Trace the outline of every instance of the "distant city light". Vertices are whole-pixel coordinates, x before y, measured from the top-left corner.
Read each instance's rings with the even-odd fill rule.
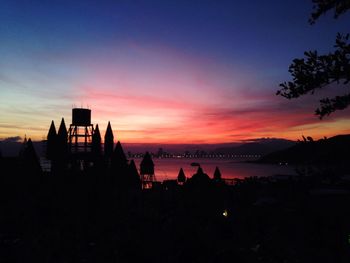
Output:
[[[228,211],[225,209],[223,213],[224,218],[225,217],[228,217]]]

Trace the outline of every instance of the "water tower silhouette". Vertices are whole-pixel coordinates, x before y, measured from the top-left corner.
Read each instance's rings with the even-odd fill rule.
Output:
[[[72,108],[72,124],[70,124],[68,141],[69,143],[70,152],[73,154],[86,153],[91,153],[92,145],[92,140],[94,132],[93,126],[91,123],[91,110],[82,108]]]

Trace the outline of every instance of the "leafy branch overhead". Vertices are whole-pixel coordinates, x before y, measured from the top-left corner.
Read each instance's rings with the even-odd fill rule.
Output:
[[[344,35],[339,33],[336,38],[335,51],[326,55],[319,55],[317,51],[309,51],[304,53],[305,58],[299,59],[294,59],[289,68],[292,77],[292,81],[284,82],[280,84],[281,89],[277,91],[277,95],[280,95],[288,99],[297,98],[308,93],[313,94],[316,89],[320,89],[332,83],[341,84],[346,88],[349,87],[350,77],[350,49],[349,34]],[[344,109],[350,105],[350,91],[348,90],[344,94],[331,98],[325,98],[320,100],[320,107],[316,109],[316,114],[321,118],[335,111]],[[323,0],[313,0],[316,11],[311,15],[310,23],[314,23],[317,18],[329,10],[335,8],[335,18],[350,8],[350,1]]]
[[[333,9],[334,9],[334,18],[338,18],[341,14],[345,13],[349,8],[350,10],[350,1],[348,0],[313,0],[314,6],[314,11],[311,15],[310,19],[309,20],[310,24],[314,24],[319,17],[329,11]]]

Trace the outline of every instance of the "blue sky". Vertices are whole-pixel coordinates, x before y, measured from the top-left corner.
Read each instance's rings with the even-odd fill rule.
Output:
[[[314,26],[307,23],[312,9],[312,1],[191,1],[28,1],[10,1],[4,0],[0,12],[0,110],[4,113],[0,117],[0,138],[28,135],[38,139],[44,138],[51,120],[58,122],[62,115],[69,124],[72,105],[92,106],[94,123],[99,123],[102,131],[110,119],[121,138],[129,142],[149,141],[180,142],[227,142],[237,138],[249,138],[279,135],[295,139],[303,133],[317,136],[348,132],[348,111],[337,113],[321,123],[312,113],[317,106],[317,97],[298,100],[292,103],[274,95],[279,83],[289,79],[288,67],[294,57],[302,57],[305,50],[314,49],[327,53],[333,48],[336,32],[346,32],[349,24],[349,14],[345,15],[336,20],[329,14],[320,18]],[[286,117],[290,120],[284,125],[280,124]],[[212,129],[204,129],[209,124]]]

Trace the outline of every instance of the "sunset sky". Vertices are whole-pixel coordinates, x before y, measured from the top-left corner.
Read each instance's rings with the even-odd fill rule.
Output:
[[[299,139],[303,135],[317,138],[339,134],[350,133],[350,110],[339,111],[321,121],[314,114],[319,99],[328,95],[335,95],[342,87],[333,87],[313,95],[290,101],[275,95],[279,83],[291,79],[287,69],[293,58],[302,57],[305,50],[316,49],[323,53],[332,51],[337,32],[349,32],[350,14],[341,16],[338,20],[332,19],[332,14],[322,16],[316,24],[311,26],[307,22],[312,9],[312,1],[300,0],[238,1],[226,0],[169,0],[31,1],[1,0],[0,16],[0,139],[26,135],[38,141],[46,137],[50,123],[54,120],[57,128],[62,117],[70,125],[72,107],[89,107],[92,111],[92,123],[99,124],[102,135],[110,120],[116,140],[124,142],[163,143],[218,143],[238,141],[251,138],[272,137]]]

